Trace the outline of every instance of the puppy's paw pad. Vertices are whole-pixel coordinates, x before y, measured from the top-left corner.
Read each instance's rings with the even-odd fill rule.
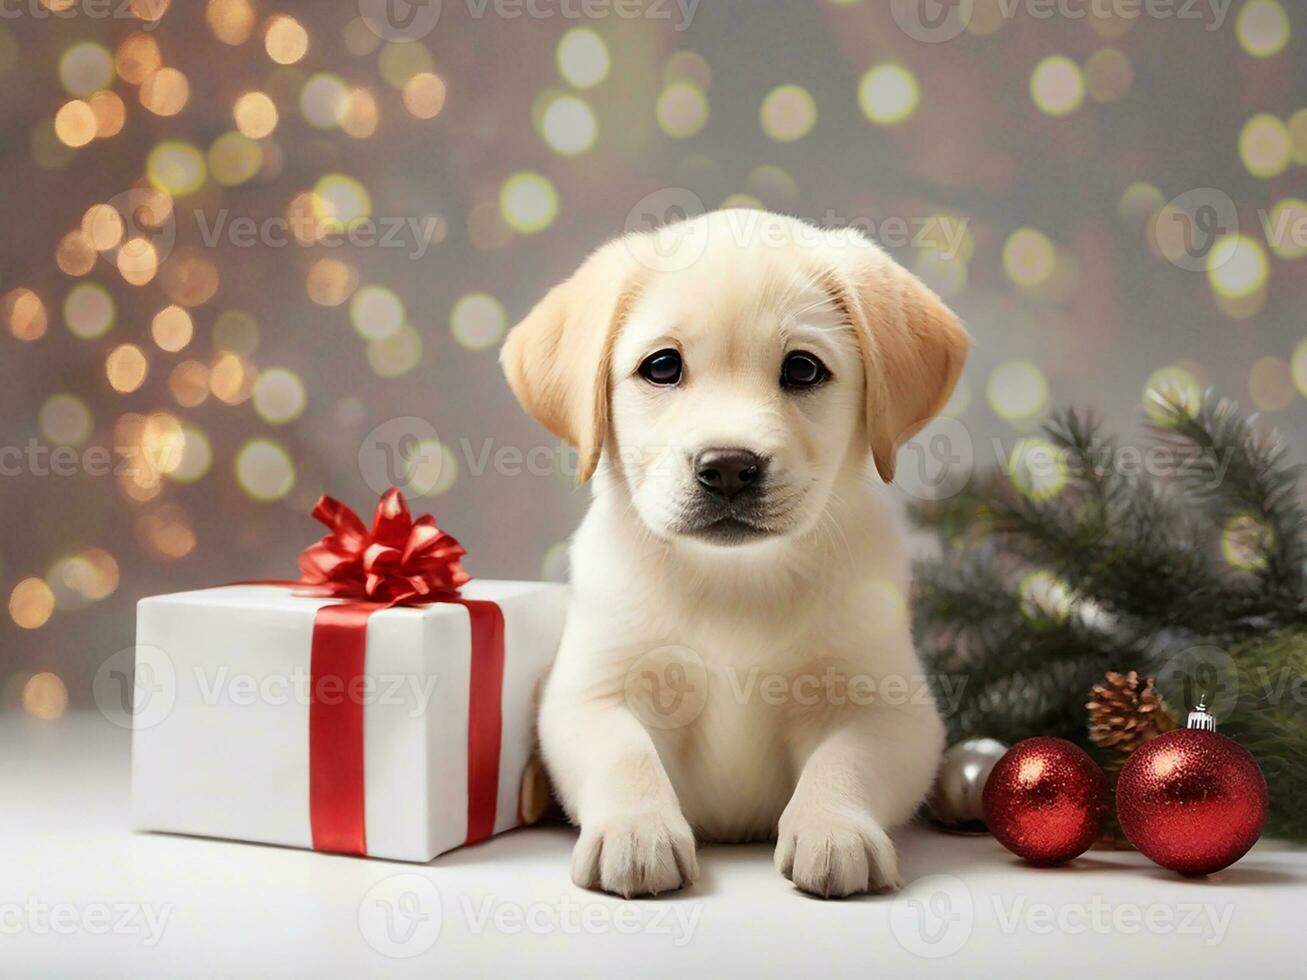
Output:
[[[823,820],[782,826],[775,855],[777,869],[800,890],[825,898],[838,898],[868,892],[893,891],[901,886],[894,845],[885,832],[872,821]]]
[[[681,814],[647,813],[585,824],[573,853],[572,879],[579,887],[596,888],[628,898],[673,891],[692,884],[699,875],[693,833]]]

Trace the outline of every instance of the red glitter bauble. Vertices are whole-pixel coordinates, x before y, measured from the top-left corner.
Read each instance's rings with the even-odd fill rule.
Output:
[[[1142,853],[1161,866],[1187,876],[1201,876],[1226,868],[1245,854],[1260,836],[1267,810],[1267,784],[1253,756],[1235,741],[1210,730],[1183,729],[1166,733],[1144,744],[1130,756],[1120,774],[1116,792],[1118,819],[1129,841]]]
[[[1101,769],[1084,750],[1066,740],[1050,737],[1036,737],[1016,743],[996,764],[985,785],[982,801],[986,825],[1000,843],[1016,854],[1037,865],[1055,865],[1069,861],[1086,851],[1096,840],[1105,803],[1106,779]]]

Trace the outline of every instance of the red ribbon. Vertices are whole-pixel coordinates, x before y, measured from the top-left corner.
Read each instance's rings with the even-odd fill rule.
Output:
[[[502,611],[494,602],[463,599],[458,591],[470,578],[460,563],[465,551],[456,539],[439,529],[430,514],[413,521],[402,493],[393,487],[381,497],[370,531],[350,508],[325,495],[312,512],[331,532],[300,555],[301,581],[272,583],[307,587],[305,593],[350,600],[322,607],[316,615],[312,639],[309,735],[310,759],[310,816],[314,850],[366,855],[363,685],[366,672],[367,624],[372,614],[388,608],[441,602],[459,604],[468,610],[471,626],[471,672],[468,732],[468,845],[492,836],[496,819],[502,727],[502,690],[504,667],[504,621]]]

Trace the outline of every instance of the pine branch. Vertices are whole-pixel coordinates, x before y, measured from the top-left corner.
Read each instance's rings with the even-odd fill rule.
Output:
[[[1235,564],[1247,567],[1259,582],[1262,601],[1251,603],[1243,614],[1300,617],[1304,611],[1304,593],[1307,582],[1307,512],[1299,493],[1302,467],[1288,464],[1288,448],[1277,432],[1258,430],[1258,416],[1240,417],[1236,403],[1208,392],[1196,411],[1188,409],[1175,396],[1160,396],[1158,404],[1166,415],[1155,427],[1161,441],[1185,457],[1177,478],[1188,500],[1202,508],[1220,526],[1225,553],[1236,552]]]

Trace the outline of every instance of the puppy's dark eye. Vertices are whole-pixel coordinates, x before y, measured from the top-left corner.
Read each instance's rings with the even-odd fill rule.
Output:
[[[674,386],[680,382],[683,370],[681,355],[675,350],[667,349],[656,352],[645,359],[640,366],[639,373],[643,378],[652,384],[662,386]]]
[[[828,371],[822,362],[813,355],[803,352],[796,352],[787,356],[782,367],[781,384],[787,388],[810,388],[820,384],[828,378]]]

